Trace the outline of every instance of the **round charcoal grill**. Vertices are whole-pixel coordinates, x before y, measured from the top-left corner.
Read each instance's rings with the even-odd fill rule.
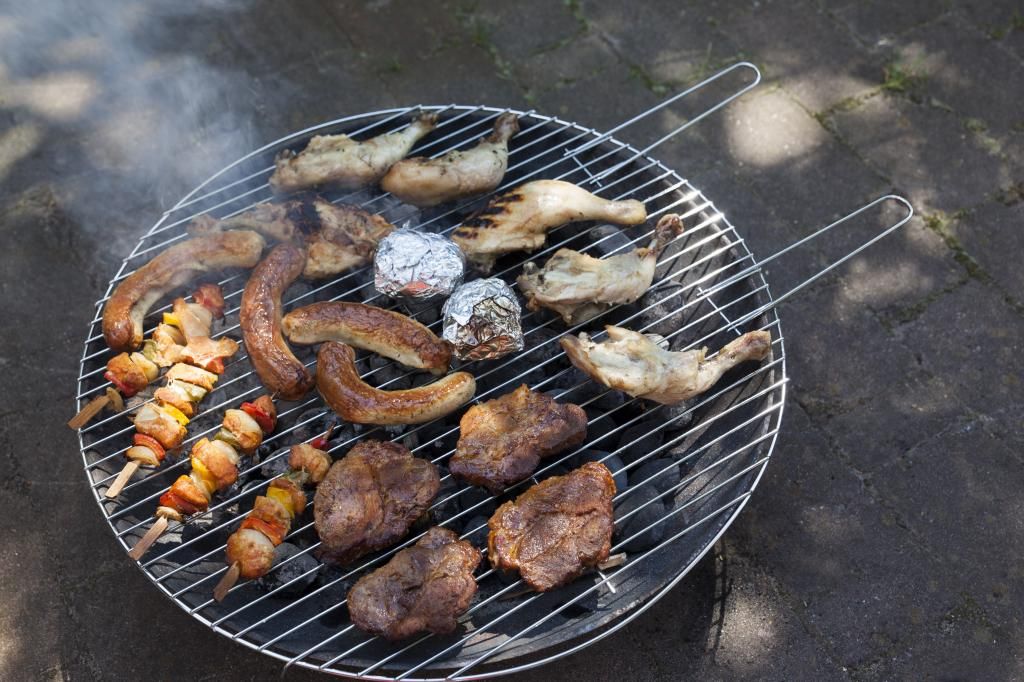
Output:
[[[555,178],[577,183],[607,199],[643,199],[651,216],[646,224],[628,229],[585,222],[553,229],[543,250],[499,259],[493,274],[513,283],[526,259],[542,263],[561,246],[604,257],[647,244],[657,218],[667,212],[681,213],[687,230],[661,254],[654,285],[638,302],[614,308],[596,320],[570,328],[548,312],[524,312],[525,350],[509,357],[462,366],[478,379],[477,402],[497,397],[523,384],[585,407],[589,421],[586,443],[544,462],[535,476],[495,498],[453,481],[444,467],[457,442],[460,411],[436,422],[394,430],[338,424],[329,447],[336,459],[362,438],[395,439],[441,467],[443,486],[430,511],[432,522],[456,530],[479,547],[486,547],[486,520],[499,503],[524,491],[532,483],[594,459],[604,461],[617,476],[616,530],[612,551],[623,563],[587,574],[566,587],[541,595],[526,591],[522,582],[489,569],[485,560],[478,572],[479,593],[454,634],[419,636],[394,645],[360,632],[349,621],[343,599],[354,581],[418,539],[427,526],[418,524],[404,542],[343,569],[319,564],[311,508],[297,518],[286,542],[292,549],[263,580],[238,583],[221,604],[212,599],[212,589],[224,572],[224,545],[272,478],[286,469],[287,446],[323,434],[334,418],[315,393],[296,403],[279,403],[279,426],[257,453],[258,461],[243,461],[238,484],[215,497],[207,513],[170,527],[139,563],[146,575],[180,607],[225,636],[286,662],[339,675],[389,679],[478,678],[526,669],[579,650],[628,623],[669,590],[700,560],[743,508],[769,460],[781,422],[786,378],[783,339],[772,296],[756,261],[733,226],[696,187],[647,153],[636,149],[608,134],[533,112],[519,112],[521,131],[512,141],[508,172],[498,192],[532,179]],[[506,108],[449,105],[395,109],[344,118],[295,133],[232,163],[185,197],[144,235],[107,290],[168,245],[187,237],[187,222],[204,213],[226,218],[272,198],[266,183],[277,151],[303,148],[311,135],[344,133],[362,139],[403,128],[418,108],[438,112],[440,125],[412,153],[433,156],[474,145]],[[633,399],[592,382],[569,364],[557,341],[564,334],[599,331],[607,323],[662,336],[674,351],[707,346],[712,352],[743,332],[761,328],[772,332],[772,356],[734,369],[705,394],[672,409]],[[153,523],[157,497],[188,468],[187,454],[136,476],[114,501],[102,496],[122,466],[133,428],[123,415],[103,415],[81,430],[81,451],[92,490],[118,540],[129,549]],[[378,213],[396,225],[447,233],[486,201],[486,197],[420,211],[375,190],[324,195]],[[198,439],[216,433],[224,411],[263,392],[243,350],[234,359],[189,426],[184,452]],[[348,272],[329,282],[297,283],[285,295],[286,310],[321,300],[349,300],[396,308],[372,288],[372,267]],[[104,367],[111,354],[103,343],[99,320],[103,298],[84,347],[78,399],[84,401],[105,390]],[[403,388],[432,379],[363,353],[357,361],[365,380],[382,388]],[[230,272],[221,277],[228,313],[213,334],[239,338],[238,307],[247,272]],[[400,309],[440,333],[438,308]],[[310,368],[316,362],[313,349],[294,349]],[[170,305],[150,311],[149,328]]]

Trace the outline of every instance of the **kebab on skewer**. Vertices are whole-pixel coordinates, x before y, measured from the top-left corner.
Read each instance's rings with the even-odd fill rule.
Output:
[[[75,430],[82,428],[109,404],[116,413],[124,410],[124,398],[129,398],[141,391],[159,376],[159,370],[184,359],[185,337],[175,324],[167,324],[178,319],[177,313],[164,315],[165,322],[157,325],[150,338],[143,342],[139,352],[122,352],[107,361],[105,377],[111,384],[102,395],[98,396],[85,405],[68,423],[69,427]],[[215,317],[223,316],[224,302],[220,286],[208,283],[200,285],[192,295],[194,300],[208,310]],[[209,341],[201,342],[199,337],[194,337],[190,355],[208,354],[211,349],[225,348],[226,341]],[[193,327],[192,319],[203,319],[190,312],[185,316]]]
[[[214,598],[221,602],[240,577],[247,580],[262,577],[273,568],[275,557],[275,549],[286,537],[296,516],[305,509],[306,497],[303,488],[306,484],[318,485],[326,476],[331,465],[331,457],[321,448],[326,446],[326,436],[310,444],[302,443],[291,446],[289,457],[289,472],[271,481],[264,496],[257,497],[250,513],[228,540],[226,557],[229,568],[214,589]]]
[[[276,426],[276,409],[271,398],[264,395],[251,402],[243,402],[239,409],[226,409],[221,428],[212,439],[202,438],[193,445],[190,455],[191,472],[180,476],[161,497],[155,513],[158,519],[128,554],[134,559],[139,559],[167,527],[169,520],[183,521],[185,517],[206,511],[214,493],[226,489],[237,480],[239,463],[242,455],[251,455]]]
[[[223,315],[223,300],[218,287],[198,291],[195,298],[203,303],[189,303],[180,298],[174,301],[172,313],[165,314],[164,321],[144,345],[141,353],[123,354],[111,359],[105,376],[128,398],[158,376],[160,367],[171,366],[165,376],[166,384],[155,391],[152,401],[140,406],[133,419],[137,433],[133,436],[133,445],[125,452],[128,462],[105,493],[108,498],[116,497],[140,465],[159,466],[169,450],[179,447],[187,434],[186,427],[198,404],[213,387],[224,368],[224,360],[238,351],[238,343],[228,338],[211,339],[209,335],[214,315]]]

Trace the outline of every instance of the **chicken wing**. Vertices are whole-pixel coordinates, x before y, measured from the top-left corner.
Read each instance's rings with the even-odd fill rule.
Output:
[[[278,241],[289,241],[306,248],[306,262],[302,273],[305,278],[318,279],[336,275],[350,268],[365,264],[370,261],[379,241],[393,230],[394,226],[383,218],[351,205],[332,203],[318,196],[307,196],[275,204],[262,204],[235,216],[219,220],[207,215],[201,216],[192,222],[188,229],[190,233],[202,235],[242,228],[256,232]]]
[[[496,120],[492,134],[482,139],[476,147],[466,151],[454,150],[438,158],[416,157],[401,160],[394,164],[381,181],[381,188],[405,202],[420,207],[428,207],[462,197],[490,192],[498,186],[506,171],[508,156],[507,141],[519,131],[517,115],[505,112]]]
[[[391,166],[408,154],[414,144],[436,127],[437,117],[435,113],[420,114],[405,129],[359,142],[344,134],[313,137],[303,151],[297,154],[290,150],[282,151],[275,160],[276,169],[269,181],[272,190],[279,193],[291,192],[316,186],[327,185],[348,189],[355,189],[372,184],[381,179]]]
[[[455,453],[448,464],[453,475],[472,484],[483,486],[493,493],[500,493],[505,487],[531,476],[542,459],[579,444],[586,438],[587,418],[583,409],[574,403],[561,404],[546,395],[532,391],[524,384],[511,393],[471,407],[460,420],[460,436]]]
[[[481,211],[467,220],[453,232],[452,238],[473,262],[484,272],[490,271],[496,258],[504,254],[521,250],[531,251],[545,244],[547,230],[566,223],[588,220],[601,220],[628,225],[638,224],[646,220],[647,214],[643,203],[635,200],[611,201],[596,196],[568,182],[553,180],[540,180],[527,183],[496,197]]]
[[[655,235],[649,246],[601,259],[569,249],[559,249],[541,270],[532,262],[527,262],[517,281],[528,302],[528,307],[532,310],[547,308],[558,313],[568,325],[583,322],[592,318],[616,304],[631,303],[641,297],[653,281],[658,255],[665,245],[684,230],[681,220],[677,214],[667,214],[660,219],[655,230]]]
[[[700,394],[712,387],[727,370],[749,360],[762,360],[771,352],[771,334],[765,330],[746,333],[723,347],[713,359],[706,359],[706,349],[677,352],[664,350],[647,336],[621,327],[605,326],[609,340],[602,343],[593,343],[585,332],[576,337],[563,337],[560,342],[573,365],[601,384],[624,392],[634,397],[640,397],[668,405],[673,405]]]

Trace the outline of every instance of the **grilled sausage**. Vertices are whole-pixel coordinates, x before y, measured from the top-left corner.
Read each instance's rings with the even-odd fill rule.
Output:
[[[386,425],[423,423],[450,413],[471,399],[475,392],[475,379],[467,372],[456,372],[427,385],[405,390],[387,391],[374,388],[362,381],[355,366],[355,353],[350,346],[329,340],[321,346],[318,353],[317,372],[317,387],[329,406],[342,418],[352,423]]]
[[[105,306],[102,323],[104,338],[110,348],[117,351],[133,350],[141,346],[143,339],[143,321],[150,307],[168,292],[186,283],[199,273],[237,267],[251,268],[258,262],[265,242],[259,234],[251,231],[229,231],[222,233],[196,237],[171,246],[135,271],[119,284]]]
[[[451,347],[423,325],[402,314],[366,304],[332,301],[315,303],[292,311],[283,317],[283,331],[290,341],[299,344],[310,344],[333,340],[370,351],[395,360],[409,367],[428,370],[439,375],[448,370],[451,357]]]
[[[304,250],[286,242],[276,246],[253,271],[243,293],[240,314],[240,322],[246,348],[253,366],[264,385],[287,400],[297,399],[309,391],[314,381],[312,376],[294,355],[282,335],[281,297],[290,284],[302,273],[306,256]]]

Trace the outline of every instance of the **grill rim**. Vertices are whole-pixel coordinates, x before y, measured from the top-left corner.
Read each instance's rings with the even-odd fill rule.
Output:
[[[472,677],[489,677],[530,669],[574,653],[605,637],[631,622],[676,585],[705,555],[730,526],[749,501],[749,497],[759,483],[776,444],[785,404],[785,382],[772,390],[780,390],[778,412],[775,429],[767,446],[767,452],[748,490],[740,496],[733,499],[712,515],[716,517],[731,505],[735,508],[721,527],[698,554],[677,575],[644,599],[630,606],[626,613],[611,618],[606,629],[586,641],[541,659],[499,671],[477,672]],[[140,246],[160,228],[174,212],[186,205],[204,187],[239,164],[284,142],[298,139],[328,127],[384,115],[397,116],[406,115],[416,108],[395,108],[335,119],[284,137],[249,154],[217,172],[190,192],[171,209],[163,214],[153,226],[140,239],[132,255],[125,259],[121,269],[108,286],[108,297],[128,261],[135,256]],[[214,630],[249,647],[281,660],[313,669],[323,669],[311,663],[295,661],[268,648],[260,649],[258,643],[234,637],[230,631],[215,625],[206,617],[189,609],[187,605],[177,599],[165,585],[157,582],[151,572],[142,570],[169,597],[188,613]],[[602,143],[615,144],[616,150],[639,154],[635,147],[624,143],[611,135],[554,117],[512,110],[521,115],[535,117],[546,124],[555,123],[566,131],[575,130],[586,133],[589,143],[602,138]],[[480,107],[464,105],[420,106],[424,110],[455,110],[500,112],[511,110],[494,107]],[[128,547],[125,536],[120,534],[103,505],[103,497],[90,479],[90,486],[113,532],[124,547]],[[777,312],[773,310],[774,324],[778,327],[779,357],[781,361],[779,371],[782,378],[786,377],[784,341]],[[708,200],[707,210],[720,216],[723,233],[739,234],[725,216]],[[636,156],[669,173],[671,178],[686,183],[678,173],[648,155]],[[749,277],[758,276],[768,302],[775,303],[762,270],[758,267]],[[733,246],[742,245],[745,256],[757,262],[743,239]],[[353,676],[357,675],[335,668],[326,671],[337,675]],[[80,449],[86,466],[84,441],[79,433]],[[212,195],[229,188],[230,184],[204,196]],[[363,679],[394,679],[391,677],[371,676]],[[687,183],[702,196],[707,197],[691,183]],[[90,326],[91,331],[96,325],[95,320]],[[413,679],[438,679],[434,678],[408,678]],[[102,305],[106,297],[97,304]]]

